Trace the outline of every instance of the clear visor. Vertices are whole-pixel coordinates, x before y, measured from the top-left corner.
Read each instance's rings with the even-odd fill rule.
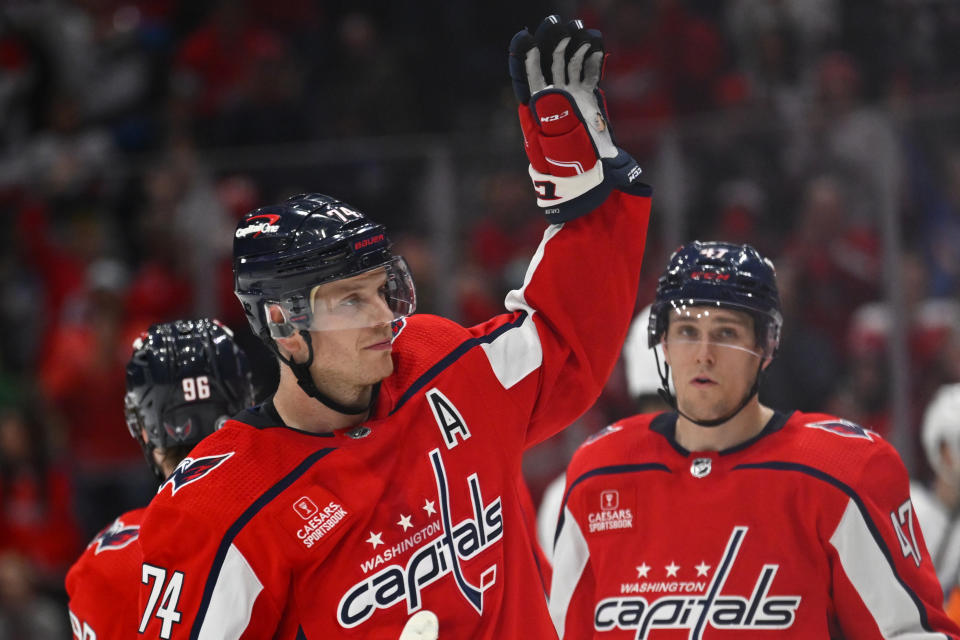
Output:
[[[387,263],[350,277],[319,284],[304,292],[299,292],[282,301],[264,302],[264,309],[271,335],[275,337],[288,337],[298,330],[317,331],[347,330],[383,326],[414,313],[416,306],[415,287],[408,267],[403,257],[395,256]]]
[[[138,443],[142,443],[141,430],[141,424],[137,409],[136,395],[129,391],[125,396],[124,404],[125,412],[125,419],[128,430],[130,434]]]
[[[751,318],[744,313],[717,308],[698,307],[676,307],[670,310],[669,324],[664,336],[664,341],[669,351],[675,356],[697,350],[719,348],[737,350],[760,359],[769,356],[764,346],[758,344],[756,331]]]

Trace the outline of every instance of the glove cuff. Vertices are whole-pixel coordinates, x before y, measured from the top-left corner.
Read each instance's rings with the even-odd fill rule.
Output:
[[[534,185],[538,193],[537,203],[543,210],[548,223],[555,224],[566,222],[587,214],[600,206],[615,189],[634,195],[650,195],[650,187],[638,181],[642,170],[633,158],[623,150],[618,150],[618,154],[612,158],[605,158],[595,164],[593,168],[581,174],[569,177],[559,177],[541,173],[530,166],[529,172]]]
[[[529,168],[529,173],[537,194],[537,204],[542,208],[556,207],[572,201],[599,185],[603,182],[603,166],[601,162],[596,162],[592,168],[584,172],[572,176],[564,177],[541,173],[531,164]]]

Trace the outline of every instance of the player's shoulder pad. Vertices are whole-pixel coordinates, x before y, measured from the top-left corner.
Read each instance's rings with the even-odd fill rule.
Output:
[[[393,324],[393,345],[394,373],[385,382],[380,392],[389,395],[400,395],[417,379],[440,362],[451,364],[482,344],[520,323],[525,316],[518,312],[501,314],[482,324],[467,328],[447,318],[429,314],[415,314]]]
[[[894,447],[875,431],[853,422],[830,414],[793,412],[786,425],[795,435],[790,449],[806,464],[819,468],[832,475],[839,476],[859,476],[869,466],[895,463],[902,467],[902,462]]]
[[[580,466],[587,467],[601,466],[618,462],[626,452],[645,447],[644,441],[650,436],[649,424],[657,414],[638,414],[617,421],[600,429],[586,438],[574,454],[570,467]]]
[[[317,447],[315,440],[290,429],[261,429],[232,418],[219,430],[202,440],[178,466],[161,486],[147,511],[158,506],[190,514],[188,518],[202,518],[216,522],[232,522],[244,509],[295,467]]]

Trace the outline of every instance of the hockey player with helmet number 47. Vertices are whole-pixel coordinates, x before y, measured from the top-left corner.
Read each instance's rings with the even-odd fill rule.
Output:
[[[506,312],[472,328],[415,311],[414,279],[402,258],[393,254],[387,231],[355,208],[328,195],[308,194],[250,212],[237,226],[234,241],[235,290],[253,330],[275,354],[280,366],[280,384],[270,400],[237,416],[192,452],[209,466],[175,489],[161,491],[148,509],[142,530],[144,561],[141,638],[217,638],[430,638],[498,640],[522,633],[540,639],[554,634],[517,484],[523,451],[569,424],[595,401],[613,368],[634,309],[650,205],[650,188],[636,182],[637,165],[613,146],[596,90],[603,53],[599,35],[551,17],[535,35],[525,31],[514,42],[510,68],[519,97],[532,173],[549,225],[520,288],[507,294]],[[583,277],[588,270],[603,273],[600,279]],[[545,70],[533,64],[536,59],[551,61]]]
[[[676,250],[659,281],[649,320],[648,345],[663,347],[662,393],[673,411],[637,415],[617,422],[584,442],[571,461],[555,542],[550,607],[559,635],[565,639],[755,638],[860,640],[958,638],[958,630],[942,611],[942,594],[912,509],[907,472],[896,451],[873,432],[832,415],[774,411],[758,402],[759,380],[778,349],[782,321],[774,265],[748,245],[694,241]],[[666,384],[671,373],[675,396]]]

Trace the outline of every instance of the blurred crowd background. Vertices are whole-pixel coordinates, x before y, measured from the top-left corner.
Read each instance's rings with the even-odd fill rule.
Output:
[[[5,0],[0,5],[0,541],[0,639],[68,636],[62,576],[92,535],[123,511],[147,503],[156,486],[123,420],[124,368],[133,338],[153,322],[208,314],[232,326],[256,362],[258,397],[270,395],[277,374],[266,351],[251,337],[232,289],[230,257],[234,224],[249,209],[309,190],[335,194],[388,226],[416,277],[421,309],[473,324],[499,312],[505,292],[518,284],[544,227],[530,188],[507,70],[506,46],[517,29],[555,11],[602,29],[610,53],[604,82],[617,141],[639,160],[656,192],[639,303],[647,305],[671,249],[692,238],[752,243],[777,264],[785,315],[784,346],[765,379],[760,397],[774,407],[833,412],[877,431],[895,442],[916,480],[930,478],[917,438],[923,407],[940,384],[960,381],[960,6],[951,0],[664,0],[371,2],[282,0]],[[530,451],[524,469],[535,500],[588,433],[635,411],[619,368],[597,405],[568,430]],[[585,266],[583,278],[603,278]]]

